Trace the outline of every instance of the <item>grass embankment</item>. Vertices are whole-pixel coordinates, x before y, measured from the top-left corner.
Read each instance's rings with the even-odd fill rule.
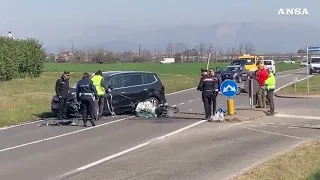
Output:
[[[150,71],[158,73],[166,89],[166,93],[177,91],[193,87],[197,85],[199,79],[200,69],[206,67],[206,63],[190,63],[174,64],[142,63],[96,64],[61,64],[49,63],[45,65],[45,71],[40,78],[26,79],[16,79],[6,82],[0,82],[0,111],[1,115],[0,120],[0,126],[6,126],[29,121],[47,113],[50,112],[50,105],[52,97],[55,94],[54,89],[56,79],[60,76],[62,71],[66,70],[71,71],[70,85],[72,85],[79,80],[83,72],[94,72],[101,68],[102,71],[119,70],[129,70]],[[293,64],[277,64],[277,72],[293,69],[300,67]],[[223,64],[213,64],[209,67],[224,67],[228,64]]]
[[[288,86],[280,90],[280,93],[283,94],[291,94],[304,95],[309,94],[307,95],[320,95],[320,77],[319,75],[315,75],[309,78],[309,83],[310,91],[308,94],[307,86],[307,80],[304,80],[296,83],[296,90],[294,84]]]
[[[320,141],[315,142],[306,144],[297,148],[294,150],[281,156],[275,158],[237,177],[233,180],[320,180]]]

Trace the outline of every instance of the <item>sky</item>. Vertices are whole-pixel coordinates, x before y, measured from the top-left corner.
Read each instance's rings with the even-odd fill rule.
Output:
[[[114,25],[136,29],[175,27],[181,25],[208,25],[221,22],[232,22],[247,21],[262,22],[266,21],[271,22],[277,22],[281,21],[299,23],[305,23],[312,24],[320,27],[315,17],[320,17],[320,1],[314,0],[266,0],[264,1],[256,0],[173,0],[73,0],[0,0],[0,34],[5,36],[10,29],[15,36],[25,37],[28,36],[35,37],[46,42],[55,44],[59,40],[95,27],[106,25]],[[286,17],[277,15],[280,8],[307,8],[309,16],[294,16]]]

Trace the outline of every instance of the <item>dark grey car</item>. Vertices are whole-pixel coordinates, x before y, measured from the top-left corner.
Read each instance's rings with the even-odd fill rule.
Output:
[[[165,89],[160,79],[157,74],[152,72],[128,71],[110,71],[106,72],[103,72],[104,80],[108,87],[112,88],[111,95],[107,93],[107,101],[111,103],[113,107],[116,114],[130,113],[135,110],[135,106],[138,102],[145,101],[149,101],[155,104],[161,104],[166,102],[165,93]],[[75,100],[75,86],[70,88],[69,95],[70,97],[68,101],[69,106],[67,115],[74,115],[77,111],[72,102],[76,101]],[[59,99],[55,96],[53,96],[51,104],[51,109],[53,113],[56,113],[59,107]],[[106,104],[103,114],[109,115],[111,113]]]
[[[223,81],[227,79],[235,80],[236,82],[240,83],[247,80],[249,76],[248,73],[244,67],[240,65],[235,65],[231,66],[228,66],[223,70],[220,72],[220,76],[222,80]]]

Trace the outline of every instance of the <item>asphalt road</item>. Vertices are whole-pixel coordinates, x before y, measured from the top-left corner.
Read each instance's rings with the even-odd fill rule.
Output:
[[[168,102],[179,107],[182,112],[179,118],[169,119],[140,119],[123,116],[117,117],[110,117],[95,127],[84,128],[79,126],[71,127],[39,127],[38,123],[0,130],[0,179],[12,180],[28,179],[32,180],[59,179],[66,176],[70,179],[207,179],[222,179],[235,173],[264,157],[284,149],[280,147],[288,147],[314,136],[318,131],[305,128],[295,128],[293,135],[283,136],[265,132],[274,131],[281,134],[292,133],[288,128],[281,127],[275,130],[264,129],[269,127],[257,127],[264,130],[260,131],[253,130],[246,124],[235,123],[227,124],[206,123],[198,118],[203,116],[195,115],[204,112],[199,92],[193,89],[173,94],[167,96]],[[300,79],[306,76],[294,73],[302,70],[296,70],[277,74],[277,87],[280,87],[292,81],[295,76]],[[235,97],[235,103],[237,107],[248,107],[248,96],[244,94]],[[279,107],[289,105],[289,101],[275,100]],[[218,104],[223,106],[226,102],[226,98],[218,96]],[[269,119],[277,122],[282,121],[283,117],[278,117]]]

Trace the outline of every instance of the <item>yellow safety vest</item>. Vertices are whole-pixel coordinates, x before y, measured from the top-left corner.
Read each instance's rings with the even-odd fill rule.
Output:
[[[98,96],[105,95],[105,89],[102,85],[101,87],[101,81],[103,78],[103,77],[99,75],[95,75],[90,79],[92,80],[94,85],[96,88],[98,95]]]
[[[265,83],[267,90],[274,89],[275,89],[276,79],[273,73],[270,73],[268,77],[265,82]]]

